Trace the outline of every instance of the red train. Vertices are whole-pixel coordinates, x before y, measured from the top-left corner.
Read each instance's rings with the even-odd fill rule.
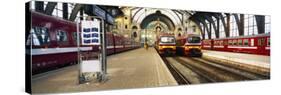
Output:
[[[76,23],[47,15],[40,13],[32,11],[31,13],[32,17],[32,28],[29,33],[28,38],[26,42],[26,47],[31,46],[32,48],[30,51],[32,59],[31,58],[32,66],[32,73],[34,74],[54,68],[76,63],[78,58],[77,57],[77,50],[78,52],[77,43],[77,30]],[[112,54],[132,49],[140,47],[140,44],[131,40],[120,35],[110,33],[106,33],[107,50],[107,54]],[[80,45],[82,53],[84,53],[95,52],[99,50],[98,46],[84,46]]]
[[[235,52],[246,53],[263,55],[270,55],[270,34],[258,34],[260,35],[247,36],[239,37],[235,37],[216,39],[209,39],[203,40],[202,45],[202,47],[203,49],[221,51]]]
[[[176,39],[173,34],[160,34],[162,35],[158,35],[160,36],[156,38],[158,38],[156,44],[156,48],[160,55],[175,55],[176,51]]]
[[[183,55],[192,56],[196,56],[200,57],[202,56],[201,47],[201,40],[200,35],[196,34],[188,34],[188,35],[180,37],[177,38],[177,50],[178,54]]]

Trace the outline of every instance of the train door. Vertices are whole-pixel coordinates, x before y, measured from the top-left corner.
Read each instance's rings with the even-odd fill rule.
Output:
[[[211,50],[213,50],[214,44],[214,40],[213,39],[210,39],[211,41],[210,40],[211,44],[210,42]]]
[[[265,54],[266,52],[265,51],[266,41],[265,37],[260,37],[258,38],[257,49],[257,53],[260,54]]]
[[[267,41],[267,46],[265,48],[266,54],[269,55],[270,55],[270,37],[266,37]]]

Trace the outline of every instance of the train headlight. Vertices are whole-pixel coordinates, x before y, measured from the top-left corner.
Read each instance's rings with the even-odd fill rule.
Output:
[[[189,50],[189,46],[187,46],[186,45],[185,50]]]
[[[158,46],[159,50],[162,50],[164,48],[162,46]]]
[[[173,50],[176,50],[176,46],[172,46]]]

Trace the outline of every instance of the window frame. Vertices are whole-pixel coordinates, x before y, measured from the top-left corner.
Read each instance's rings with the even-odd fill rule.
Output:
[[[228,40],[228,45],[232,46],[233,44],[233,40]]]
[[[243,39],[243,46],[249,46],[249,40],[247,39]],[[247,41],[247,45],[246,43]]]
[[[243,40],[242,39],[238,39],[237,42],[238,42],[238,46],[242,46],[243,44]]]
[[[50,33],[48,28],[45,27],[33,26],[31,29],[30,33],[31,37],[30,41],[31,41],[30,45],[31,44],[34,46],[46,46],[50,45],[51,41]],[[42,32],[44,28],[45,31],[44,36],[47,37],[48,37],[46,42],[44,41],[40,41],[39,36],[42,36]],[[33,40],[37,40],[39,44],[38,45],[34,43],[35,41]],[[42,38],[41,38],[41,40],[46,40]],[[37,32],[40,31],[40,34]],[[31,32],[33,29],[33,33]],[[36,37],[37,38],[34,37],[35,35]]]
[[[55,39],[56,37],[56,42],[61,45],[65,45],[69,43],[69,41],[68,32],[63,30],[56,30],[56,35]],[[58,32],[64,32],[65,33],[65,37],[67,37],[65,39],[67,40],[61,41],[58,39]]]

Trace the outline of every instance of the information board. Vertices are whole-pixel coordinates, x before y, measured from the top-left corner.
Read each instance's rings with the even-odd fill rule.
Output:
[[[83,21],[81,23],[81,28],[82,34],[81,32],[82,45],[100,45],[100,21],[96,19],[92,20],[94,21],[91,20],[87,21],[89,20]]]

